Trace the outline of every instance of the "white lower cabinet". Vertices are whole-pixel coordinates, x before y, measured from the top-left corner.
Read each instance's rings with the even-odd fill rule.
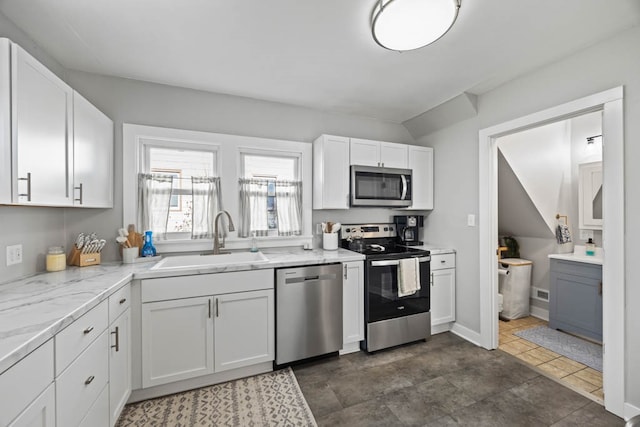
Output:
[[[142,388],[146,388],[272,361],[275,355],[274,294],[273,286],[274,274],[272,269],[143,280],[141,286],[142,309],[141,314],[141,354]]]
[[[215,372],[219,372],[273,360],[275,352],[274,325],[274,294],[272,290],[257,291],[223,295],[215,297],[214,342],[214,366]]]
[[[9,425],[9,427],[55,427],[55,385],[52,383]]]
[[[144,388],[213,373],[213,338],[212,297],[200,297],[148,303],[142,305],[142,359],[143,375],[142,382]]]
[[[431,321],[432,327],[455,321],[455,254],[451,253],[449,254],[437,254],[431,256]],[[436,334],[440,331],[434,331]]]
[[[123,313],[109,326],[111,341],[109,351],[109,383],[108,392],[109,419],[111,427],[115,424],[131,393],[131,315],[129,308]]]
[[[109,341],[106,329],[72,364],[56,379],[56,417],[58,426],[78,426],[108,383],[108,347]],[[108,420],[108,412],[102,414],[103,419]]]
[[[344,354],[352,352],[359,351],[360,341],[364,340],[364,265],[363,261],[343,262],[343,347],[340,353]]]

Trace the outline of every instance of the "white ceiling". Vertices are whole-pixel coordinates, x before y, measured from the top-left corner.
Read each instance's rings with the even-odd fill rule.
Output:
[[[297,105],[397,122],[403,122],[464,92],[481,94],[515,77],[640,23],[640,0],[463,0],[458,20],[448,34],[433,45],[411,52],[400,53],[384,50],[375,43],[370,34],[369,19],[375,0],[0,0],[0,10],[66,68]]]

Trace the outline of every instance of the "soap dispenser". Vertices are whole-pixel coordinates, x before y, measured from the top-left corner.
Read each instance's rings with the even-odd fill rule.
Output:
[[[585,245],[585,252],[587,256],[594,256],[595,254],[595,245],[592,239],[593,238],[589,238]]]
[[[258,252],[259,250],[257,246],[257,242],[256,233],[257,232],[253,231],[252,236],[252,238],[250,252]]]
[[[142,257],[151,257],[156,256],[156,249],[153,243],[152,235],[152,231],[146,231],[144,237],[144,245],[141,252]]]

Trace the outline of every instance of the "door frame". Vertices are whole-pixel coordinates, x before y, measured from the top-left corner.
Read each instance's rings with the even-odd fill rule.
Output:
[[[620,417],[624,416],[625,380],[625,259],[624,138],[623,86],[594,94],[484,129],[479,131],[479,244],[480,328],[481,345],[489,350],[498,347],[498,313],[497,309],[498,279],[496,256],[498,233],[497,138],[514,133],[595,111],[602,111],[603,157],[603,249],[606,261],[603,266],[603,281],[606,285],[603,294],[603,382],[605,408]]]

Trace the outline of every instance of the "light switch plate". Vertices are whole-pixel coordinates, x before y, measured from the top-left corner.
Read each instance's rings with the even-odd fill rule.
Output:
[[[475,227],[476,223],[476,219],[474,214],[468,214],[467,219],[467,225],[471,227]]]

